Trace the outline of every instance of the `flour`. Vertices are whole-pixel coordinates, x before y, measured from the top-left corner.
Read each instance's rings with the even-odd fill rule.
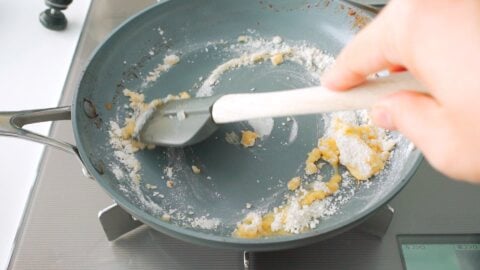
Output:
[[[191,223],[192,227],[197,228],[197,227],[203,229],[212,230],[217,228],[220,224],[220,220],[217,218],[210,218],[210,219],[205,216],[201,216],[194,219]]]
[[[279,212],[275,213],[274,220],[271,226],[272,231],[276,232],[277,231],[283,230],[287,232],[297,234],[302,232],[306,229],[313,229],[320,223],[319,218],[325,216],[326,202],[325,200],[315,202],[308,206],[302,206],[298,200],[292,200],[284,212]]]
[[[161,27],[158,27],[157,30],[160,36],[163,36],[165,32],[164,33],[164,29],[163,31]]]
[[[225,141],[230,144],[236,145],[240,144],[240,136],[233,131],[231,132],[227,132],[225,135]]]
[[[162,64],[158,64],[154,69],[154,70],[149,72],[147,77],[145,79],[143,86],[147,85],[149,83],[154,82],[159,78],[162,73],[167,72],[175,65],[180,61],[180,58],[176,55],[166,55],[164,59]],[[163,35],[163,31],[159,28],[159,32],[162,36]]]
[[[349,136],[345,136],[342,134],[337,134],[334,137],[338,148],[340,152],[340,163],[348,167],[355,168],[362,177],[360,178],[368,178],[372,173],[372,169],[368,162],[373,153],[370,147],[360,139],[355,137]]]
[[[351,112],[346,112],[334,113],[330,116],[332,120],[327,130],[327,136],[334,138],[339,151],[339,159],[341,164],[345,166],[356,179],[361,180],[366,180],[383,169],[384,164],[389,157],[390,153],[396,142],[393,140],[389,139],[385,131],[370,124],[370,120],[364,111],[359,111],[358,114]],[[360,122],[366,123],[368,124],[358,124]]]
[[[125,126],[121,128],[117,121],[110,121],[109,138],[110,136],[110,144],[114,150],[114,155],[119,162],[123,165],[127,171],[130,178],[134,183],[138,184],[141,179],[140,171],[141,169],[141,165],[135,155],[137,151],[145,149],[152,149],[156,147],[153,145],[147,145],[134,139],[135,132],[138,132],[138,128],[135,121],[140,115],[145,114],[145,111],[149,111],[161,105],[161,100],[157,99],[153,100],[149,103],[144,103],[144,95],[124,88],[123,94],[129,98],[129,108],[133,111],[130,111],[125,119]],[[109,166],[113,169],[116,164],[112,164]],[[120,176],[117,169],[116,175]],[[141,120],[142,124],[143,124],[145,120]]]
[[[261,227],[262,221],[262,217],[260,213],[256,212],[249,212],[244,220],[246,220],[247,221],[244,226],[245,231],[247,232],[256,233],[259,229]]]
[[[319,80],[322,72],[334,62],[334,58],[326,54],[317,48],[304,44],[300,44],[290,45],[285,42],[278,36],[270,40],[259,38],[255,38],[248,36],[241,36],[238,38],[239,44],[233,44],[230,48],[230,52],[238,54],[239,56],[231,59],[215,68],[201,86],[195,95],[198,97],[204,97],[214,95],[213,87],[218,83],[221,76],[228,71],[237,68],[251,66],[270,59],[274,65],[280,64],[285,61],[291,61],[304,66],[311,74],[315,78]]]
[[[215,68],[204,82],[198,91],[196,95],[198,97],[205,97],[213,95],[213,86],[217,84],[220,77],[226,72],[233,69],[247,66],[251,66],[259,62],[266,60],[270,58],[276,54],[287,54],[291,52],[288,48],[284,50],[272,51],[263,51],[250,54],[246,54],[239,57],[231,59]]]
[[[317,181],[313,182],[311,186],[314,191],[321,191],[328,192],[329,189],[328,188],[325,183],[325,182],[321,181],[324,179],[318,179]]]
[[[279,44],[283,42],[283,40],[280,36],[276,36],[272,38],[272,43],[275,44]]]
[[[167,177],[172,178],[173,176],[173,168],[171,167],[165,167],[164,172]]]
[[[118,161],[127,169],[129,177],[135,182],[139,182],[141,178],[140,173],[141,165],[137,158],[135,157],[134,153],[139,150],[132,145],[131,140],[126,140],[122,138],[122,134],[121,129],[117,123],[113,121],[110,121],[110,129],[109,133],[110,137],[110,143],[115,151],[114,150],[114,154]],[[123,176],[123,171],[120,175],[119,170],[114,168],[119,167],[113,163],[111,166],[114,171],[116,176]],[[124,177],[117,177],[118,180]]]
[[[124,178],[124,174],[122,170],[120,169],[118,165],[112,164],[111,167],[112,171],[117,179],[121,179]]]

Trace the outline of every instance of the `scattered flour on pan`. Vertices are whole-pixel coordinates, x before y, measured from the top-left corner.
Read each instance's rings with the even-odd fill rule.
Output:
[[[114,164],[113,163],[111,167],[112,171],[117,179],[122,179],[124,178],[124,174],[123,172],[118,165]]]
[[[122,92],[129,98],[129,106],[132,110],[127,115],[124,121],[124,126],[122,127],[115,121],[110,121],[110,131],[109,129],[110,144],[114,150],[114,154],[116,158],[126,169],[131,180],[138,185],[141,180],[141,174],[140,176],[141,165],[135,155],[137,151],[145,149],[154,149],[155,145],[147,145],[136,140],[133,136],[136,126],[136,118],[144,112],[161,105],[163,101],[156,99],[148,103],[144,103],[144,95],[126,89]],[[114,169],[115,164],[111,164],[110,168]]]
[[[284,51],[268,52],[262,52],[244,55],[240,57],[229,60],[223,64],[220,65],[213,70],[209,76],[204,82],[197,93],[197,97],[204,97],[213,95],[213,86],[217,84],[220,77],[226,72],[233,69],[247,66],[251,66],[257,63],[261,62],[270,58],[275,54],[286,54],[290,52],[289,50],[282,50]]]
[[[248,36],[239,36],[239,44],[234,44],[229,48],[232,52],[236,52],[239,56],[235,58],[231,59],[215,68],[203,83],[196,94],[197,97],[202,97],[214,95],[213,88],[224,73],[230,70],[242,67],[251,66],[271,59],[273,65],[277,65],[287,61],[291,61],[304,66],[315,78],[319,79],[322,72],[334,62],[334,58],[326,54],[317,48],[303,44],[301,45],[288,45],[279,37],[275,37],[271,40],[259,38],[255,38]]]
[[[279,36],[275,36],[272,38],[272,42],[275,44],[279,44],[283,42],[283,39]]]
[[[175,65],[180,61],[180,59],[177,55],[173,54],[171,55],[166,55],[164,59],[162,64],[158,64],[153,70],[154,71],[150,71],[143,84],[143,86],[144,86],[149,83],[154,82],[159,78],[161,74],[167,72]]]
[[[128,172],[130,179],[136,183],[139,183],[141,179],[139,172],[140,172],[141,167],[140,163],[134,154],[139,149],[133,146],[130,140],[123,139],[122,134],[122,130],[119,126],[117,122],[110,121],[110,129],[109,133],[110,137],[110,143],[114,150],[114,154],[118,161],[123,165]],[[112,164],[111,166],[117,178],[123,178],[123,173],[116,164]]]
[[[396,142],[393,140],[389,139],[385,131],[372,125],[368,119],[368,123],[358,124],[359,120],[354,119],[355,113],[351,112],[334,113],[334,117],[327,131],[327,135],[335,140],[338,150],[340,163],[345,166],[354,177],[359,180],[366,180],[380,172],[384,167]],[[359,118],[366,119],[366,112],[362,111]]]
[[[278,211],[275,212],[274,219],[271,225],[272,232],[276,232],[282,230],[292,233],[299,233],[305,230],[305,228],[314,229],[319,223],[319,218],[325,216],[326,202],[323,200],[319,201],[316,201],[307,207],[303,207],[298,201],[292,201],[283,213]]]
[[[198,226],[198,228],[210,230],[215,229],[220,225],[220,220],[217,218],[207,218],[206,216],[202,216],[194,219],[191,223],[192,227],[197,228]]]
[[[207,216],[203,216],[196,218],[191,217],[182,212],[177,209],[164,209],[165,205],[159,205],[146,195],[145,190],[141,190],[141,165],[136,156],[136,152],[145,149],[153,149],[153,146],[146,145],[135,140],[134,134],[138,124],[143,121],[145,112],[155,109],[171,100],[190,98],[190,94],[183,92],[174,96],[170,95],[163,99],[155,99],[149,103],[145,103],[144,95],[136,92],[125,89],[123,94],[128,97],[130,101],[123,126],[121,127],[117,121],[110,121],[110,143],[114,150],[114,155],[116,159],[122,166],[117,163],[111,163],[110,167],[115,175],[119,180],[124,178],[124,170],[128,172],[128,177],[130,181],[122,182],[128,185],[121,188],[129,197],[135,194],[133,200],[139,202],[143,207],[148,209],[164,221],[171,222],[175,221],[184,226],[209,230],[216,229],[220,224],[220,220],[216,218],[207,218]],[[174,190],[175,184],[173,180],[175,177],[175,168],[170,166],[163,167],[163,172],[166,177],[164,184],[167,188]],[[161,186],[145,183],[145,189],[153,191],[152,196],[163,199],[166,196],[155,190],[162,190]],[[195,170],[200,170],[195,165]],[[188,213],[194,213],[190,209]]]
[[[165,167],[164,171],[165,175],[169,178],[172,178],[173,176],[173,168],[171,167]]]
[[[110,143],[114,150],[114,154],[116,158],[125,168],[128,172],[130,179],[137,184],[141,181],[141,165],[135,155],[136,151],[147,149],[151,150],[155,148],[155,145],[151,145],[145,144],[137,140],[135,137],[141,127],[152,113],[159,107],[171,100],[190,98],[190,94],[183,92],[176,96],[170,95],[163,99],[158,98],[146,103],[144,94],[139,93],[128,89],[124,89],[123,94],[130,99],[129,100],[128,110],[122,127],[117,123],[120,121],[110,121],[110,129],[109,131]],[[111,164],[110,168],[114,169],[115,165]],[[118,174],[118,169],[116,174]]]
[[[240,144],[240,138],[238,134],[233,131],[231,132],[227,132],[225,135],[225,141],[230,144],[236,145]]]

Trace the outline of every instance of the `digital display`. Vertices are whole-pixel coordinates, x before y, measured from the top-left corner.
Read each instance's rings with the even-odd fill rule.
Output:
[[[398,240],[401,251],[404,269],[409,270],[422,270],[426,269],[445,270],[476,270],[480,269],[480,235],[399,235]]]

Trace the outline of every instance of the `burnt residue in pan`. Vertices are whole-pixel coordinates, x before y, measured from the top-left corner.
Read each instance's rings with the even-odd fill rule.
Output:
[[[102,118],[98,117],[96,119],[95,117],[94,123],[97,129],[100,129],[102,125],[103,121]]]
[[[86,115],[89,119],[92,119],[94,124],[95,124],[96,128],[100,128],[102,125],[103,121],[101,117],[100,118],[95,105],[90,99],[84,98],[83,101],[83,110]]]
[[[105,165],[103,161],[102,160],[94,161],[91,157],[91,163],[92,163],[95,170],[101,175],[103,175],[105,172]]]
[[[145,65],[148,62],[154,57],[162,51],[165,51],[172,47],[169,41],[161,38],[156,40],[153,46],[150,50],[153,54],[147,53],[143,56],[136,62],[132,64],[129,68],[122,72],[121,80],[116,84],[115,90],[115,94],[113,97],[111,102],[108,103],[111,104],[109,111],[116,103],[117,97],[122,95],[122,91],[126,88],[126,85],[130,82],[137,80],[141,78],[141,70]]]
[[[108,102],[104,104],[105,109],[108,111],[112,110],[113,106],[113,104],[109,102]]]
[[[348,12],[347,14],[352,17],[353,17],[354,21],[353,22],[353,27],[356,28],[361,29],[365,27],[371,20],[372,19],[368,17],[359,13],[358,11],[352,8],[348,8]]]
[[[94,119],[99,116],[96,109],[95,106],[91,100],[84,98],[83,101],[83,109],[88,118],[93,119]]]
[[[295,7],[291,7],[287,4],[282,6],[279,5],[273,1],[271,1],[259,0],[258,2],[263,10],[271,10],[275,12],[281,12],[285,11],[290,12],[298,10],[305,10],[313,8],[325,8],[329,6],[331,1],[332,0],[312,1],[313,2],[306,1],[305,4],[299,7],[296,4]]]

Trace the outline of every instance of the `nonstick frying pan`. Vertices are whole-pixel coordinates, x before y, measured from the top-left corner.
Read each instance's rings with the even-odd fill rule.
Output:
[[[231,57],[221,51],[236,42],[239,35],[257,35],[268,39],[279,35],[287,42],[304,41],[335,56],[352,37],[374,15],[369,11],[337,1],[279,0],[275,1],[233,0],[212,1],[208,0],[176,0],[162,2],[142,12],[122,25],[96,50],[85,70],[71,107],[31,111],[0,113],[0,134],[10,136],[15,136],[42,142],[73,153],[79,158],[88,172],[121,207],[137,219],[159,231],[186,241],[212,246],[233,248],[252,251],[292,248],[328,238],[355,226],[393,198],[410,179],[421,159],[421,154],[411,146],[410,142],[398,134],[392,134],[399,142],[385,171],[372,179],[369,185],[355,185],[351,191],[355,193],[334,215],[324,218],[315,229],[301,234],[257,239],[240,239],[232,236],[232,231],[249,209],[245,209],[246,203],[250,203],[253,210],[270,210],[281,203],[288,180],[302,171],[305,156],[323,134],[324,116],[302,116],[294,119],[298,129],[295,140],[285,143],[291,132],[285,119],[275,119],[271,134],[261,141],[262,146],[247,149],[224,142],[225,133],[244,129],[249,126],[244,123],[223,126],[207,141],[184,149],[162,148],[135,153],[141,165],[141,182],[137,185],[128,175],[110,143],[110,121],[122,122],[126,118],[128,99],[121,94],[125,88],[140,91],[150,100],[187,90],[195,91],[195,83],[202,77],[207,76],[213,68]],[[291,63],[286,63],[272,70],[271,65],[264,64],[251,68],[243,68],[230,72],[213,90],[219,94],[232,92],[271,91],[310,86],[318,82],[305,77],[303,68]],[[75,137],[75,146],[28,132],[21,127],[33,122],[71,119]],[[182,61],[151,84],[145,86],[143,77],[163,61],[165,54],[178,54]],[[217,229],[204,229],[192,226],[191,221],[202,217],[219,221]],[[202,171],[200,175],[193,174],[191,165],[197,165]],[[164,183],[172,177],[175,186],[169,189]],[[174,218],[168,222],[161,217],[167,212]]]

